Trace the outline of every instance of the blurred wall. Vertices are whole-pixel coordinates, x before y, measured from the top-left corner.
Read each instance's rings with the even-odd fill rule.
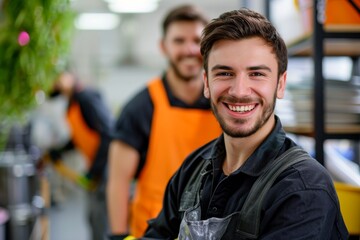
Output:
[[[101,89],[108,103],[116,114],[119,112],[123,104],[140,88],[151,78],[162,73],[166,63],[159,49],[159,43],[161,35],[161,22],[163,17],[169,9],[179,4],[187,3],[182,0],[160,0],[158,9],[152,13],[136,14],[120,14],[121,20],[120,26],[113,30],[98,31],[80,30],[75,31],[74,41],[72,49],[72,63],[73,67],[84,81]],[[194,1],[187,1],[200,7],[207,13],[210,18],[216,17],[223,12],[239,8],[245,6],[261,12],[263,11],[263,0],[250,1],[240,0],[228,0],[224,1],[212,0],[196,0]],[[73,8],[78,12],[108,12],[106,3],[101,0],[73,0]]]

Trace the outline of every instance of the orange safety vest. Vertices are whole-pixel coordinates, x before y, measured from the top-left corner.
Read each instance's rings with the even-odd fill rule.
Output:
[[[98,149],[100,142],[100,138],[99,134],[88,126],[83,118],[79,104],[75,102],[72,102],[67,112],[67,120],[69,125],[71,137],[72,141],[77,149],[85,156],[87,169],[91,167]]]
[[[217,137],[221,134],[221,129],[211,110],[195,109],[189,109],[171,106],[168,99],[166,91],[160,78],[152,81],[148,85],[149,92],[154,105],[153,119],[152,120],[150,141],[145,165],[138,179],[134,198],[131,209],[130,231],[133,236],[137,237],[141,237],[144,233],[147,227],[147,220],[156,217],[162,208],[163,197],[167,183],[186,157],[194,150]]]

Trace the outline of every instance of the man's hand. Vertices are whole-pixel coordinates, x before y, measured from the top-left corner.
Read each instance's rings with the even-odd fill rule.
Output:
[[[61,152],[58,150],[54,149],[50,149],[48,152],[48,155],[51,161],[55,163],[61,160]]]
[[[84,175],[80,175],[77,179],[76,182],[77,184],[86,190],[91,191],[95,190],[95,189],[97,185],[96,181],[93,180]]]
[[[109,240],[136,240],[136,238],[130,235],[126,234],[122,234],[120,235],[110,235],[109,238],[108,236]]]

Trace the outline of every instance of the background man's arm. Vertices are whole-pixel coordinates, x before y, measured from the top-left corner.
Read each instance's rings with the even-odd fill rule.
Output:
[[[109,176],[107,186],[107,194],[108,212],[110,228],[113,235],[129,233],[128,223],[129,217],[129,208],[130,186],[139,163],[140,156],[136,149],[120,141],[115,140],[110,144],[109,155]]]

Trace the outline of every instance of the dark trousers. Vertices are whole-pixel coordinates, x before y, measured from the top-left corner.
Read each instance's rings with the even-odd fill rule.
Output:
[[[87,207],[88,218],[90,226],[90,235],[92,240],[103,240],[107,239],[108,229],[108,221],[106,201],[106,185],[104,180],[94,191],[88,192]]]

